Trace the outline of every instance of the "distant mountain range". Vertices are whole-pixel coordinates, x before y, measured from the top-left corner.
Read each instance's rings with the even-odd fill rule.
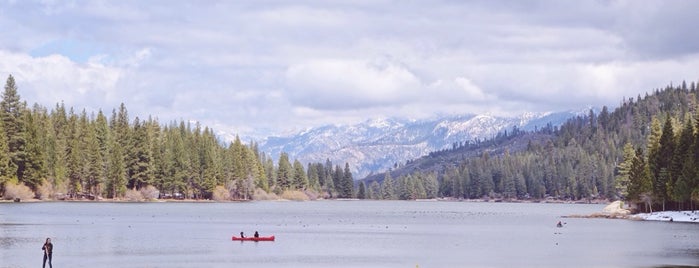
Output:
[[[354,178],[359,179],[374,173],[382,172],[400,163],[426,155],[432,152],[450,148],[455,144],[470,141],[488,139],[504,131],[509,131],[516,127],[521,130],[534,130],[550,124],[557,126],[574,116],[587,112],[566,111],[568,112],[526,113],[516,117],[500,117],[487,114],[479,115],[461,115],[429,120],[385,119],[374,119],[353,125],[329,125],[309,129],[292,135],[268,137],[260,143],[260,149],[269,154],[276,160],[282,152],[287,152],[291,159],[297,159],[303,163],[325,162],[327,158],[335,164],[343,165],[346,161],[353,170]]]

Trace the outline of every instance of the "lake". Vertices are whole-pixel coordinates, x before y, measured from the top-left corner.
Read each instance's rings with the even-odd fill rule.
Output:
[[[598,213],[604,205],[514,203],[383,201],[338,201],[282,202],[267,201],[236,203],[88,203],[78,202],[0,203],[0,268],[39,267],[42,261],[41,247],[46,237],[51,237],[54,245],[53,264],[57,267],[480,267],[630,267],[699,266],[699,224],[599,219],[559,218],[564,215]],[[231,242],[231,236],[242,231],[249,235],[259,230],[261,236],[276,235],[276,242]],[[563,228],[554,227],[559,220],[565,223]]]

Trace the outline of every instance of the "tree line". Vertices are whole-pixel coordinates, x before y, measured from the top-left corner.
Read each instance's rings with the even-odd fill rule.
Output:
[[[87,115],[87,111],[77,112],[61,103],[50,110],[37,104],[30,107],[20,99],[13,75],[8,76],[0,104],[0,194],[7,199],[9,189],[16,186],[25,187],[37,198],[52,198],[61,193],[70,198],[87,197],[125,198],[132,192],[154,191],[166,196],[179,196],[196,199],[252,199],[258,192],[281,194],[285,191],[303,191],[331,197],[350,197],[354,195],[351,172],[347,163],[343,169],[329,160],[324,164],[309,164],[307,168],[297,160],[292,160],[284,152],[276,162],[258,149],[257,143],[243,144],[237,136],[232,142],[222,143],[211,128],[182,121],[161,125],[158,120],[151,117],[145,120],[135,117],[132,121],[123,103],[108,116],[101,111]]]
[[[372,198],[393,199],[410,199],[431,196],[420,189],[437,182],[436,197],[475,199],[486,198],[509,199],[543,199],[548,198],[564,200],[623,199],[639,205],[639,210],[666,209],[694,209],[699,199],[699,99],[697,84],[683,82],[679,85],[654,90],[651,94],[622,100],[619,107],[612,112],[605,106],[598,112],[590,110],[588,114],[577,116],[556,127],[549,124],[534,131],[513,130],[488,140],[463,142],[455,145],[451,149],[432,153],[419,159],[409,161],[402,169],[387,172],[386,179],[367,181],[375,192],[383,188],[392,188],[386,192],[395,194],[376,195]],[[391,173],[401,174],[397,180],[403,183],[399,186],[390,177]]]

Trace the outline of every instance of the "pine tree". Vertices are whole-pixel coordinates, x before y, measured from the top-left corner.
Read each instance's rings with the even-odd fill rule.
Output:
[[[277,178],[275,173],[275,169],[273,159],[269,158],[264,161],[263,165],[266,176],[267,176],[268,186],[269,189],[273,189],[277,188]]]
[[[110,143],[110,148],[108,169],[107,186],[107,196],[113,198],[119,198],[124,196],[126,189],[126,171],[122,156],[123,154],[122,148],[117,141],[113,140]]]
[[[357,196],[358,199],[366,199],[367,197],[367,193],[365,181],[364,183],[363,181],[359,183],[359,186]]]
[[[665,209],[665,203],[668,199],[668,190],[667,186],[673,175],[671,166],[673,157],[675,151],[674,132],[670,116],[668,115],[660,138],[658,151],[654,166],[655,170],[650,170],[654,173],[653,188],[653,192],[656,198],[662,202],[663,210]]]
[[[43,182],[47,176],[46,169],[45,148],[45,137],[46,133],[44,120],[42,118],[42,114],[40,109],[37,105],[34,112],[27,111],[24,115],[24,120],[26,123],[25,139],[26,143],[26,157],[24,177],[24,183],[37,193],[38,188]]]
[[[164,161],[164,155],[165,149],[163,145],[164,143],[164,134],[159,123],[150,116],[148,120],[145,124],[146,129],[148,134],[150,147],[151,159],[151,173],[150,171],[151,179],[150,184],[161,191],[163,182],[165,175],[166,165]]]
[[[256,184],[257,188],[264,190],[266,192],[268,192],[270,188],[269,186],[267,174],[259,152],[256,151],[258,150],[247,150],[253,153],[252,157],[253,156],[257,156],[253,159],[254,161],[253,165],[254,165],[255,170],[256,174]]]
[[[7,140],[5,138],[4,123],[0,120],[0,194],[4,192],[4,187],[5,183],[11,175],[10,173],[9,166],[10,159],[9,156],[9,152],[7,144]]]
[[[307,175],[309,183],[309,188],[315,191],[319,191],[321,186],[320,187],[320,182],[319,173],[316,165],[309,163],[307,166]]]
[[[83,183],[82,179],[84,178],[83,168],[84,162],[84,144],[81,130],[78,117],[71,108],[69,113],[68,126],[68,156],[67,160],[68,182],[68,194],[73,197],[76,197],[83,192]]]
[[[352,198],[354,194],[354,180],[352,174],[350,170],[349,163],[346,163],[341,181],[342,181],[341,191],[341,197],[348,198]]]
[[[187,126],[181,121],[178,126],[173,128],[169,138],[172,147],[171,148],[170,158],[166,160],[168,170],[166,173],[170,179],[165,180],[166,189],[174,195],[177,194],[188,194],[189,188],[189,182],[193,176],[193,163],[190,156],[191,152],[189,145],[189,137],[190,133]]]
[[[516,188],[515,182],[515,178],[513,172],[512,172],[510,163],[512,160],[508,152],[505,157],[505,161],[500,164],[503,168],[502,183],[502,193],[505,198],[515,198],[517,193]]]
[[[85,131],[86,131],[84,143],[86,149],[85,156],[85,187],[89,193],[95,196],[99,195],[101,192],[104,168],[104,161],[100,146],[100,142],[97,136],[96,126],[87,122],[87,123]]]
[[[287,153],[282,152],[279,159],[278,163],[277,178],[277,184],[281,191],[287,190],[291,188],[292,182],[292,174],[293,170]]]
[[[437,178],[435,174],[434,173],[430,173],[425,176],[425,177],[423,185],[424,185],[425,193],[425,198],[432,199],[438,197],[438,189],[439,187]]]
[[[118,198],[123,197],[126,191],[127,176],[126,171],[126,166],[124,160],[124,142],[118,138],[125,136],[125,131],[120,128],[129,127],[123,125],[117,117],[116,109],[114,110],[110,122],[111,131],[116,134],[109,137],[109,159],[107,167],[107,182],[106,187],[107,196],[113,198]],[[125,113],[119,112],[123,116]]]
[[[390,172],[386,172],[385,175],[383,182],[381,185],[381,199],[387,200],[391,200],[396,198],[394,185],[393,180],[390,174]]]
[[[192,196],[195,199],[200,199],[205,198],[205,181],[203,171],[204,153],[202,137],[202,131],[200,123],[197,122],[193,131],[193,135],[188,136],[188,141],[190,148],[193,148],[193,152],[189,155],[191,163],[192,163],[190,172],[189,181],[187,182],[188,188],[188,195]]]
[[[293,188],[297,190],[305,190],[308,186],[308,179],[306,175],[306,173],[303,166],[301,162],[297,160],[295,160],[293,166],[294,171],[293,174]]]
[[[51,132],[52,136],[52,140],[49,144],[48,161],[49,171],[49,176],[53,177],[51,181],[56,189],[61,192],[67,192],[66,182],[68,175],[67,165],[68,161],[68,137],[69,131],[66,110],[63,104],[57,106],[51,115],[51,124],[53,128]]]
[[[245,168],[245,164],[243,159],[244,157],[244,146],[239,138],[236,134],[234,141],[231,145],[232,155],[231,153],[232,159],[233,180],[240,180],[244,179],[246,175]]]
[[[620,196],[624,198],[628,197],[629,193],[628,194],[629,180],[630,182],[629,175],[633,162],[636,157],[635,151],[630,143],[625,143],[623,151],[623,161],[617,165],[617,173],[615,189]]]
[[[370,184],[369,189],[369,191],[368,198],[375,199],[381,199],[382,195],[381,194],[381,188],[380,184],[376,181],[374,181]]]
[[[693,156],[692,148],[694,140],[694,129],[688,116],[688,118],[679,135],[679,139],[673,155],[671,166],[671,172],[672,176],[667,183],[667,195],[672,201],[676,202],[681,206],[684,202],[689,200],[691,193],[689,182],[689,180],[695,176],[695,167],[691,166],[694,160],[690,158]]]
[[[197,193],[198,191],[201,196],[199,197],[208,199],[212,198],[214,190],[221,178],[221,169],[218,151],[218,145],[215,136],[208,127],[205,127],[198,141],[199,163],[200,169],[198,187]],[[250,195],[253,182],[251,177],[243,176],[240,181],[241,196],[245,199]]]
[[[93,157],[98,159],[98,165],[99,171],[95,172],[98,174],[97,183],[99,186],[95,195],[101,195],[108,189],[104,186],[107,184],[107,178],[109,162],[109,129],[108,120],[102,111],[100,110],[97,115],[96,119],[93,123],[94,139],[96,143],[98,151],[98,155]],[[94,144],[92,144],[90,149],[94,150]]]
[[[637,202],[641,201],[642,197],[645,195],[649,196],[652,191],[652,184],[648,168],[646,164],[642,149],[640,147],[636,149],[628,174],[628,186],[627,188],[628,192],[626,199],[633,202]]]
[[[0,105],[0,115],[2,118],[8,149],[8,154],[10,159],[9,166],[9,171],[8,175],[12,178],[17,178],[19,182],[24,183],[24,173],[26,169],[27,154],[26,149],[26,126],[24,121],[25,105],[20,99],[15,83],[14,77],[9,75],[6,82],[5,88]]]

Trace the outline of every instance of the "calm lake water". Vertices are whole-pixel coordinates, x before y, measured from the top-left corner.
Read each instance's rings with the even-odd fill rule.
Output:
[[[0,267],[40,267],[42,259],[41,247],[46,237],[52,237],[55,267],[423,267],[656,267],[670,265],[699,266],[699,224],[596,219],[560,219],[562,215],[583,214],[601,211],[602,205],[381,201],[317,201],[309,202],[186,203],[0,203]],[[250,236],[256,229],[262,235],[276,235],[276,242],[231,242],[231,236],[243,231]],[[554,227],[559,220],[566,223],[562,229]]]

